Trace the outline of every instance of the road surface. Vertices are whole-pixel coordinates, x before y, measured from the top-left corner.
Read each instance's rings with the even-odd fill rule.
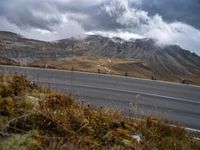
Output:
[[[96,74],[76,72],[57,70],[47,69],[31,68],[8,66],[0,66],[0,72],[5,72],[16,73],[26,75],[28,79],[42,84],[50,87],[60,92],[68,93],[72,92],[74,94],[80,99],[89,103],[93,105],[100,106],[111,107],[119,110],[127,114],[132,115],[155,115],[167,118],[174,122],[179,123],[193,129],[200,129],[200,87],[198,86],[185,85],[158,81],[146,80],[141,79],[124,77]]]

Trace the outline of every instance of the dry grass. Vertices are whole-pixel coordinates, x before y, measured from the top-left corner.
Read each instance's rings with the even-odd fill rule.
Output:
[[[127,71],[129,75],[129,76],[133,76],[138,77],[147,78],[151,77],[152,74],[150,70],[141,65],[141,62],[130,60],[124,60],[116,58],[114,58],[110,59],[105,57],[84,56],[80,56],[78,57],[74,57],[73,60],[73,66],[74,70],[87,72],[91,72],[98,73],[98,70],[100,70],[100,73],[104,73],[116,75],[120,75],[124,76]],[[45,67],[40,64],[48,64],[48,67],[51,68],[63,69],[67,70],[71,70],[72,66],[72,60],[71,58],[67,60],[59,60],[61,61],[56,60],[48,59],[40,61],[34,62],[34,66]]]
[[[37,86],[31,84],[22,77],[16,76],[6,76],[6,84],[2,80],[0,83],[0,139],[0,150],[5,150],[7,144],[10,149],[46,149],[50,150],[79,149],[142,149],[146,150],[150,149],[175,150],[193,150],[200,149],[200,142],[194,141],[190,135],[182,128],[178,126],[174,127],[168,125],[166,120],[161,119],[154,117],[148,117],[143,120],[138,120],[133,118],[129,118],[117,111],[103,108],[96,108],[76,100],[71,96],[66,96],[58,93],[46,92],[42,90],[38,90]],[[142,140],[138,142],[135,136],[139,136]],[[16,146],[13,148],[13,142]],[[18,91],[16,87],[20,88]]]
[[[58,59],[53,60],[51,59],[44,59],[39,61],[33,62],[31,66],[38,67],[47,67],[43,64],[48,64],[47,68],[61,69],[68,70],[72,70],[87,72],[99,73],[117,75],[125,76],[142,78],[147,79],[151,79],[152,75],[154,75],[154,74],[151,69],[144,65],[141,61],[135,60],[130,60],[115,58],[110,59],[106,57],[88,56],[79,56],[73,58],[73,66],[72,63],[72,58],[58,60]],[[156,75],[157,80],[162,80],[167,81],[176,82],[180,83],[183,79],[190,81],[190,84],[200,85],[200,80],[198,75],[193,75],[185,76],[181,74],[180,75],[171,73],[171,74],[166,72],[162,72],[162,68]]]

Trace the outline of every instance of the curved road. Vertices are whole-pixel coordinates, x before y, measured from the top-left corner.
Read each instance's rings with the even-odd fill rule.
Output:
[[[94,105],[99,106],[112,107],[130,115],[147,115],[151,114],[167,118],[173,121],[184,125],[190,128],[200,129],[200,87],[198,86],[185,85],[165,82],[148,80],[133,78],[115,76],[96,74],[76,72],[57,70],[47,69],[31,68],[8,66],[0,66],[0,72],[6,72],[22,74],[27,75],[28,79],[50,87],[58,91],[66,93],[72,93],[82,100]]]

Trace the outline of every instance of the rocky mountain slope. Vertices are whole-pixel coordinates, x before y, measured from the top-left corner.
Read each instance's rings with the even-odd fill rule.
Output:
[[[154,40],[150,39],[140,39],[129,41],[125,41],[119,38],[114,38],[112,39],[96,35],[88,36],[87,38],[79,40],[71,38],[53,42],[46,42],[29,39],[23,37],[14,33],[6,32],[0,32],[0,57],[1,55],[0,63],[16,64],[27,65],[32,65],[38,62],[42,63],[42,61],[46,59],[48,60],[46,63],[50,60],[57,62],[58,61],[70,59],[74,54],[77,58],[86,57],[100,57],[112,59],[117,59],[133,61],[138,63],[117,64],[110,66],[113,70],[118,71],[122,71],[126,72],[130,71],[134,72],[134,67],[136,66],[143,69],[141,73],[151,72],[151,74],[161,79],[168,80],[179,79],[179,80],[193,77],[197,78],[200,74],[200,57],[197,55],[181,48],[181,47],[174,45],[162,46],[158,46]],[[135,70],[136,73],[139,70]]]
[[[98,36],[91,36],[86,39],[80,43],[78,41],[77,47],[77,51],[84,50],[84,54],[86,55],[103,56],[111,58],[131,59],[136,59],[142,62],[142,64],[146,66],[152,70],[153,72],[162,73],[174,73],[188,75],[195,73],[199,73],[200,71],[200,57],[195,54],[185,50],[178,46],[167,46],[161,47],[157,46],[153,40],[151,39],[143,39],[132,41],[125,41],[121,40],[117,41],[116,40]],[[76,48],[76,43],[75,46]]]
[[[25,64],[33,62],[35,60],[37,60],[45,58],[52,58],[52,59],[56,57],[60,58],[61,57],[66,57],[66,55],[67,51],[64,50],[53,43],[40,41],[29,39],[27,39],[21,36],[14,33],[8,32],[0,32],[0,56],[4,58],[6,58],[21,64]]]
[[[176,45],[158,46],[154,40],[150,39],[140,39],[129,41],[125,41],[121,39],[117,38],[111,39],[103,37],[97,35],[93,35],[95,36],[90,36],[85,39],[80,41],[76,41],[71,39],[62,40],[58,42],[58,45],[63,45],[64,47],[68,47],[74,43],[74,51],[81,55],[97,56],[101,56],[111,58],[117,58],[129,60],[134,60],[139,62],[140,67],[145,68],[151,70],[152,74],[157,77],[161,79],[165,78],[167,80],[171,78],[187,78],[191,76],[200,74],[200,57],[197,55],[181,48],[181,47]],[[126,67],[125,71],[131,70],[132,65],[130,63],[120,67]],[[114,66],[118,68],[120,66]]]

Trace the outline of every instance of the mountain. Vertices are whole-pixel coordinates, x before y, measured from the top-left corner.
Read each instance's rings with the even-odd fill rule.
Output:
[[[132,59],[140,61],[143,65],[148,67],[149,69],[158,74],[164,75],[177,74],[187,75],[198,74],[200,73],[200,57],[197,55],[181,48],[181,47],[174,45],[170,45],[161,47],[157,45],[155,41],[151,39],[139,39],[132,41],[124,41],[121,39],[111,39],[95,35],[80,41],[73,41],[68,39],[65,41],[59,41],[59,44],[64,45],[67,47],[73,43],[75,44],[74,51],[82,55],[97,56],[102,56],[111,58]]]
[[[4,58],[6,58],[19,63],[30,63],[34,61],[35,60],[46,58],[52,58],[52,60],[55,56],[60,57],[64,57],[67,55],[63,48],[57,47],[57,45],[53,43],[49,42],[39,41],[37,40],[27,39],[21,36],[14,33],[8,32],[0,32],[0,56]]]
[[[159,46],[154,39],[139,39],[128,41],[118,38],[110,38],[104,37],[97,35],[91,35],[84,39],[73,39],[75,38],[65,39],[53,42],[47,42],[29,39],[23,37],[14,33],[6,32],[0,32],[0,53],[1,59],[0,63],[5,64],[6,60],[8,64],[13,64],[32,65],[37,64],[42,65],[44,62],[44,60],[49,60],[44,63],[47,63],[53,60],[55,65],[59,61],[70,59],[72,57],[72,53],[77,59],[81,66],[81,59],[78,59],[84,57],[84,59],[88,57],[88,58],[95,57],[99,59],[102,58],[108,58],[112,60],[117,60],[118,63],[109,65],[112,71],[119,72],[127,72],[134,75],[139,71],[140,74],[146,75],[145,78],[152,75],[159,79],[164,80],[176,81],[184,79],[193,80],[193,78],[198,79],[200,72],[200,57],[194,53],[191,53],[190,51],[182,49],[180,46],[174,45]],[[91,67],[93,62],[90,61],[90,64],[85,65],[85,68]],[[52,63],[51,67],[55,67]],[[72,49],[72,44],[73,46],[73,52]],[[59,68],[59,65],[56,66]]]

